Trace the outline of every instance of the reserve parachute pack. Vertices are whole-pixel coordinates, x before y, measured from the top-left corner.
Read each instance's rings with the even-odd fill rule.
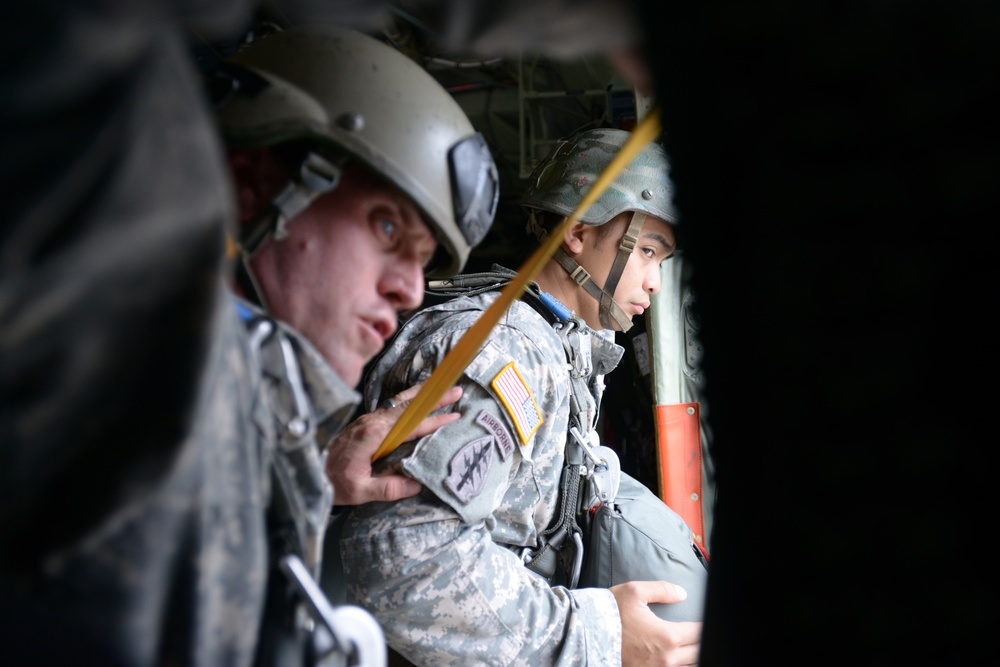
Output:
[[[617,454],[613,449],[600,444],[593,426],[582,424],[580,412],[573,409],[560,488],[560,511],[554,524],[540,536],[540,548],[522,555],[528,568],[570,588],[607,587],[630,581],[664,580],[681,586],[687,591],[687,600],[672,604],[651,604],[650,609],[663,619],[673,621],[701,621],[703,616],[708,572],[708,564],[685,521],[642,483],[622,471]],[[573,395],[586,390],[585,379],[591,370],[581,365],[590,356],[579,348],[590,344],[580,333],[587,330],[574,318],[552,325],[563,340],[572,372]],[[570,406],[578,406],[579,402],[574,396]]]

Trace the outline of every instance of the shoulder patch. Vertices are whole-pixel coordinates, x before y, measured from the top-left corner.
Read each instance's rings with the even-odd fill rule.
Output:
[[[491,385],[498,395],[514,423],[522,444],[526,445],[537,429],[544,422],[533,395],[528,387],[515,362],[511,361],[492,380]]]
[[[449,474],[444,483],[447,488],[463,503],[467,503],[482,491],[487,475],[492,463],[492,436],[486,436],[470,442],[461,448],[453,457],[449,464]]]
[[[514,443],[500,419],[486,410],[482,410],[476,418],[476,422],[483,426],[493,434],[496,440],[502,460],[506,461],[514,449]]]

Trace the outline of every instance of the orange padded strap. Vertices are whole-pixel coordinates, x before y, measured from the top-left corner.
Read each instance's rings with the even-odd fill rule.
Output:
[[[696,402],[656,406],[658,463],[661,499],[685,520],[694,533],[696,542],[704,553],[708,555],[705,539],[703,493],[702,451],[700,421],[700,404]]]

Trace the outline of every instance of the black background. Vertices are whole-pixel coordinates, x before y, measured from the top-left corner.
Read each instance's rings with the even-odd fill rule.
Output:
[[[998,218],[998,83],[1000,4],[984,2],[747,2],[719,0],[663,6],[643,0],[668,150],[701,312],[707,401],[712,410],[719,492],[701,665],[973,665],[994,651],[993,606],[993,465],[995,269],[994,229]]]

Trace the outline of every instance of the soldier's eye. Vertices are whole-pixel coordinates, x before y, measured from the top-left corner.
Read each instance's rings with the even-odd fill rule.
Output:
[[[379,218],[376,223],[376,227],[379,235],[389,242],[393,242],[396,241],[400,234],[400,226],[396,221],[386,218]]]

